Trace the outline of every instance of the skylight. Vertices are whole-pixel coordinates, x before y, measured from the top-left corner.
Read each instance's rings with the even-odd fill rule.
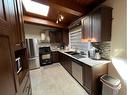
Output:
[[[29,0],[23,0],[23,4],[25,8],[26,11],[32,13],[40,15],[47,16],[49,11],[49,6],[42,4]]]

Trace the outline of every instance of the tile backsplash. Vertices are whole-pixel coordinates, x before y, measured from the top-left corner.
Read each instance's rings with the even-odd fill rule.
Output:
[[[54,51],[58,49],[60,47],[60,43],[39,43],[39,47],[50,47],[52,51],[53,49]]]
[[[109,41],[107,42],[100,42],[92,43],[93,46],[97,48],[100,48],[102,50],[101,57],[105,58],[106,59],[110,59],[110,55],[111,47],[111,42]]]

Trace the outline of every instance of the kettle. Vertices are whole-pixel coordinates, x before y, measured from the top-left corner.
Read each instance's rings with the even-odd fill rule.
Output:
[[[89,57],[92,58],[96,57],[95,56],[95,52],[96,48],[94,47],[93,47],[89,49],[88,54],[89,52]]]
[[[101,59],[100,50],[99,49],[95,49],[95,59],[97,59],[97,60]]]
[[[95,53],[95,59],[99,60],[100,59],[101,59],[100,53]]]
[[[100,50],[94,47],[93,47],[89,49],[88,54],[90,58],[97,60],[101,59]]]

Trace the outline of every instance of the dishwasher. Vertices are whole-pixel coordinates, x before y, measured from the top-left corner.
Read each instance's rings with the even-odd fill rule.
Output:
[[[82,74],[83,67],[77,63],[73,61],[72,62],[72,74],[75,79],[82,85],[83,85],[83,81]]]

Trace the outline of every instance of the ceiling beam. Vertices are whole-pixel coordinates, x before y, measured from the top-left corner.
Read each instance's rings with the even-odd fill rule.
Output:
[[[42,19],[29,16],[23,16],[23,18],[24,22],[29,23],[42,25],[56,28],[65,28],[65,26],[63,25],[57,24],[54,22]]]
[[[86,9],[85,11],[85,9],[81,7],[81,5],[76,4],[78,3],[71,2],[68,0],[32,0],[43,4],[45,4],[51,6],[51,7],[63,12],[64,12],[78,16],[83,16],[81,15],[85,14]]]

